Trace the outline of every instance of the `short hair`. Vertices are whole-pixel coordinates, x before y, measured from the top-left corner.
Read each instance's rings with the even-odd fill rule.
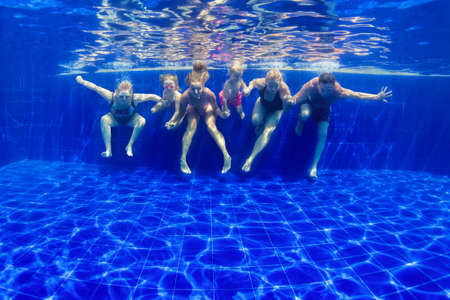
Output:
[[[165,81],[168,79],[173,80],[175,84],[175,90],[180,90],[178,79],[177,75],[173,74],[169,74],[168,73],[164,74],[161,74],[159,77],[160,83],[162,87]]]
[[[267,82],[268,79],[269,80],[282,81],[282,76],[279,70],[277,69],[272,69],[268,71],[265,78]]]
[[[116,95],[121,91],[126,90],[130,91],[131,94],[133,94],[132,83],[130,81],[124,80],[125,81],[121,81],[118,86],[114,93]]]
[[[335,76],[331,73],[322,73],[319,77],[319,83],[323,84],[327,84],[334,83],[336,81]]]

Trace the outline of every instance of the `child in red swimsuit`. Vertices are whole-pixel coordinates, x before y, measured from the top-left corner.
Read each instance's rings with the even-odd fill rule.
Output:
[[[229,79],[225,82],[223,90],[219,94],[221,102],[222,109],[227,116],[229,116],[230,112],[228,105],[231,103],[236,109],[239,114],[241,119],[244,119],[245,115],[242,109],[242,97],[241,86],[243,90],[246,86],[242,79],[243,71],[243,65],[239,62],[234,62],[231,66],[229,70]]]

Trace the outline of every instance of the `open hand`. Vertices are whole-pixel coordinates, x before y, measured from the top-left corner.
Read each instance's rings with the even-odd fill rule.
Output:
[[[76,77],[77,84],[78,82],[80,85],[83,80],[82,76],[79,75],[77,76]]]
[[[295,97],[290,96],[286,98],[285,103],[290,106],[292,106],[296,104],[294,98]]]
[[[389,102],[385,99],[392,96],[392,91],[388,91],[388,88],[383,86],[378,94],[377,93],[378,99],[376,99],[385,102]]]
[[[171,130],[175,128],[176,127],[176,123],[172,121],[169,121],[165,123],[165,126],[167,130]]]

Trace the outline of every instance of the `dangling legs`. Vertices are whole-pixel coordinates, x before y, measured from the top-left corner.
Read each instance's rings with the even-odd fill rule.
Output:
[[[135,113],[135,114],[132,119],[131,119],[127,125],[134,128],[133,129],[132,135],[125,149],[128,156],[131,157],[133,156],[133,152],[132,150],[133,144],[136,139],[142,130],[146,123],[146,121],[142,116],[137,113]]]
[[[266,117],[266,121],[263,128],[262,132],[257,139],[251,154],[246,161],[242,168],[243,172],[248,172],[251,170],[251,166],[255,158],[266,146],[270,139],[272,134],[276,128],[279,121],[282,115],[283,111],[279,110],[272,113]]]
[[[252,123],[255,128],[255,133],[258,137],[259,136],[263,128],[264,124],[265,113],[265,109],[264,108],[260,102],[260,98],[259,97],[255,103],[252,113]]]
[[[101,153],[102,157],[110,157],[112,156],[111,145],[111,127],[114,127],[119,125],[117,121],[115,120],[111,114],[112,113],[104,114],[101,118],[101,130],[103,139],[105,146],[105,151]]]
[[[224,163],[223,168],[221,172],[223,174],[227,172],[231,167],[231,158],[228,152],[227,152],[225,140],[223,136],[216,126],[216,119],[213,113],[208,113],[205,117],[205,122],[207,126],[208,130],[208,131],[213,138],[220,149],[223,155],[224,159]]]
[[[329,122],[325,121],[320,121],[317,125],[318,139],[315,151],[311,169],[310,170],[309,176],[312,178],[317,178],[317,165],[320,159],[322,153],[326,144],[327,133],[328,131]]]
[[[245,118],[245,114],[242,109],[242,105],[238,105],[237,107],[236,105],[236,110],[240,116],[241,119],[244,119]]]
[[[186,161],[186,157],[190,147],[192,140],[197,128],[197,125],[199,117],[195,112],[191,110],[186,113],[186,114],[188,118],[188,124],[185,132],[182,139],[182,152],[180,160],[180,168],[183,173],[187,174],[191,174],[191,171]]]
[[[300,106],[300,112],[299,114],[297,123],[296,128],[295,130],[297,135],[300,136],[302,133],[304,123],[309,117],[311,113],[311,109],[309,104],[308,104],[305,103]]]

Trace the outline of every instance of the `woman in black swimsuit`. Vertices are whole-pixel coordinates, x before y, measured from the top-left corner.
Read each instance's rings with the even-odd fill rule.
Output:
[[[111,146],[111,127],[123,125],[133,127],[133,133],[125,149],[128,156],[132,157],[133,155],[132,147],[135,140],[145,125],[146,121],[141,115],[136,112],[136,106],[140,103],[147,101],[161,101],[160,97],[154,94],[137,94],[133,93],[132,84],[127,81],[122,81],[114,92],[112,92],[93,83],[85,80],[81,76],[77,76],[76,81],[87,88],[96,92],[110,104],[110,112],[102,116],[101,121],[101,130],[106,150],[100,154],[104,157],[112,157]]]
[[[291,104],[290,102],[291,96],[289,88],[283,80],[281,74],[278,69],[272,69],[267,73],[265,78],[258,78],[251,81],[246,89],[244,89],[244,96],[248,96],[253,88],[258,88],[259,96],[254,106],[252,114],[252,122],[255,127],[255,131],[258,136],[252,152],[241,169],[245,172],[249,172],[254,159],[265,147],[269,141],[272,134],[276,128],[283,112],[284,105]]]

